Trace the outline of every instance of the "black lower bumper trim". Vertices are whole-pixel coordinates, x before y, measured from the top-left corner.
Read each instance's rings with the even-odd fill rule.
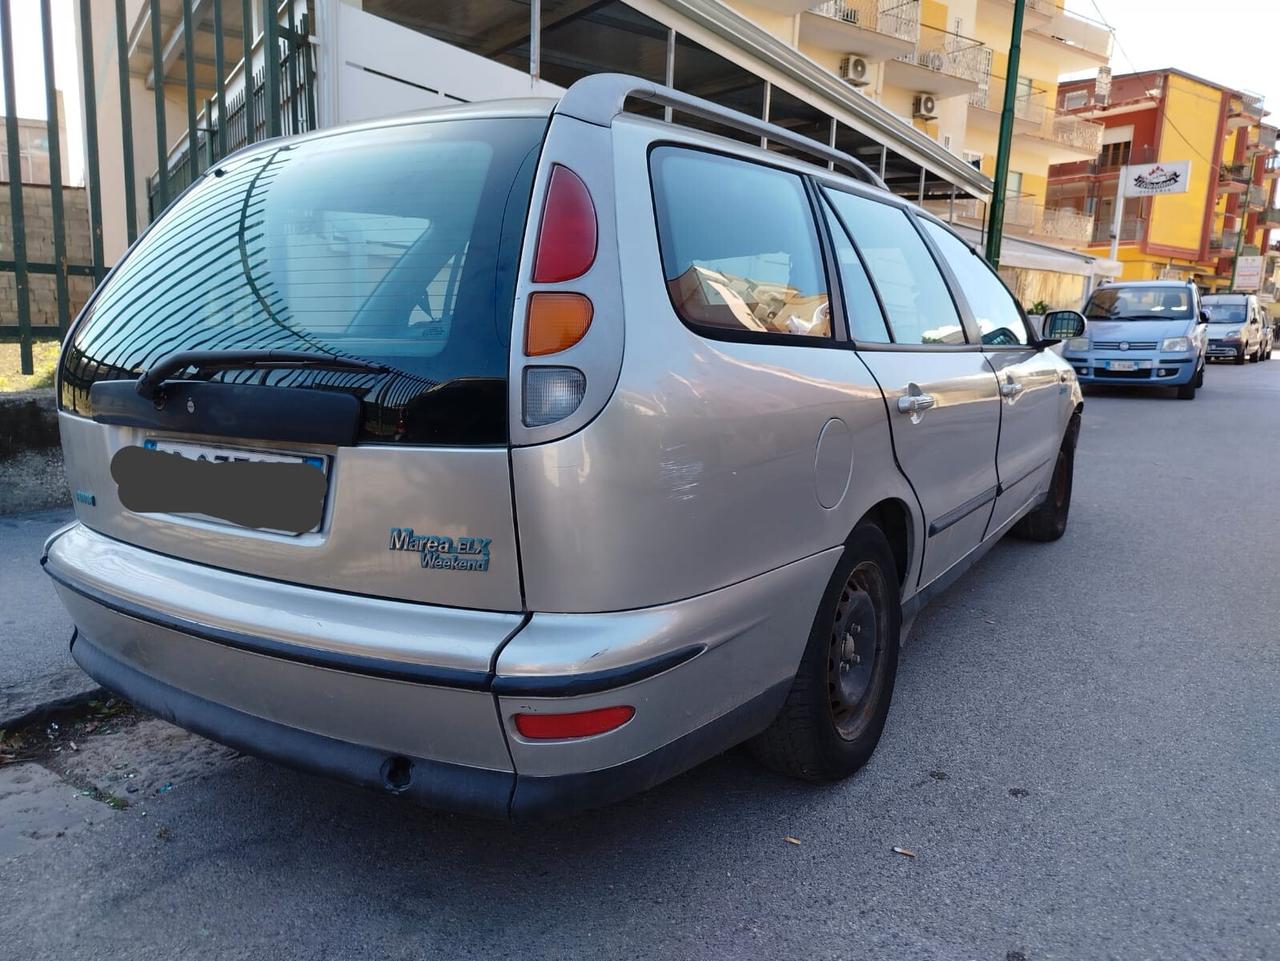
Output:
[[[510,816],[517,820],[549,819],[587,809],[605,806],[653,787],[740,743],[764,730],[777,716],[791,687],[791,680],[774,686],[711,722],[680,737],[655,751],[625,763],[601,770],[546,777],[518,776]]]
[[[403,795],[431,807],[495,818],[506,818],[515,776],[512,772],[494,771],[420,758],[398,756],[384,750],[343,741],[267,720],[174,688],[110,656],[79,631],[72,645],[72,656],[85,671],[105,687],[167,721],[233,748],[305,771],[345,781],[383,793]],[[396,791],[388,786],[387,773],[390,766],[402,773],[408,764],[408,783]]]
[[[544,777],[521,776],[416,757],[407,757],[309,732],[252,715],[175,688],[114,658],[79,631],[72,641],[72,655],[79,665],[99,683],[140,707],[179,726],[252,755],[383,793],[403,796],[430,807],[496,819],[540,820],[562,817],[615,802],[655,786],[736,745],[763,730],[777,716],[790,688],[789,680],[776,685],[711,722],[646,755],[606,769]]]

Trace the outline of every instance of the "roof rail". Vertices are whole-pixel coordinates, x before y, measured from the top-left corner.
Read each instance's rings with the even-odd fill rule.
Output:
[[[702,119],[754,134],[847,168],[860,180],[887,191],[887,185],[867,164],[844,152],[810,138],[795,134],[781,127],[743,113],[641,78],[617,73],[591,74],[573,83],[561,98],[554,112],[604,127],[611,126],[613,119],[623,112],[626,99],[634,98],[674,108]]]

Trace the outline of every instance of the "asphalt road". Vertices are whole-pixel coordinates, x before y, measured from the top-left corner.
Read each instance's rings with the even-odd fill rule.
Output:
[[[75,830],[35,843],[0,866],[0,955],[16,958],[692,958],[1063,959],[1272,959],[1280,957],[1280,530],[1280,363],[1212,368],[1196,402],[1115,390],[1087,397],[1070,530],[1056,545],[1005,542],[922,615],[903,657],[889,728],[871,765],[840,786],[813,788],[770,775],[737,750],[631,802],[558,824],[516,827],[436,814],[246,759],[213,759],[169,791],[149,787],[122,813],[84,798]],[[164,779],[164,757],[126,732],[115,736],[153,786]]]
[[[0,604],[0,687],[74,665],[67,648],[73,625],[58,601],[52,584],[38,564],[44,541],[57,528],[74,519],[74,513],[69,508],[42,511],[19,515],[0,515],[0,583],[3,600]]]

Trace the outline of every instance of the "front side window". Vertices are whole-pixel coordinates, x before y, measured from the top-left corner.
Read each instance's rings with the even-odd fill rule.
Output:
[[[982,343],[989,346],[1016,346],[1029,344],[1029,333],[1014,298],[987,263],[952,232],[933,222],[922,218],[923,227],[940,249],[942,255],[955,276],[980,332]]]
[[[830,338],[831,332],[829,297],[811,208],[800,176],[753,163],[688,149],[661,146],[652,152],[651,165],[659,240],[665,282],[677,313],[685,322],[702,329],[729,332]]]
[[[895,342],[902,344],[925,345],[956,345],[966,343],[964,329],[946,284],[932,256],[905,211],[889,204],[833,190],[828,195],[840,219],[851,235],[864,259],[884,305]]]

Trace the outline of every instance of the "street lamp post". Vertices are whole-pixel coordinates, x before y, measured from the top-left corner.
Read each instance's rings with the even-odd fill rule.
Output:
[[[1015,0],[1013,12],[1011,38],[1007,64],[1005,85],[997,152],[992,202],[988,208],[989,220],[987,234],[986,257],[993,266],[998,266],[1002,239],[1006,188],[1015,112],[1015,103],[1023,27],[1025,0]]]

